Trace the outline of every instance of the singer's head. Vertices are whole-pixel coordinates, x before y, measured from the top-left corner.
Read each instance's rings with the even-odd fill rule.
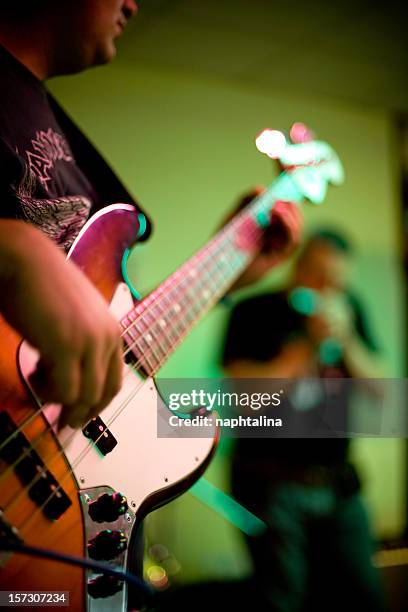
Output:
[[[311,234],[304,244],[296,263],[295,267],[294,282],[295,286],[303,286],[321,292],[329,290],[343,291],[345,288],[350,256],[352,252],[352,247],[348,239],[339,232],[329,229],[322,229]]]
[[[135,0],[22,0],[3,0],[0,12],[0,42],[38,77],[42,80],[51,76],[78,72],[90,67],[111,61],[116,56],[116,41],[122,34],[129,20],[137,11]]]

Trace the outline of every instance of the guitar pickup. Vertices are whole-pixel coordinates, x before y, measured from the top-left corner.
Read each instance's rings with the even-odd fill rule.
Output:
[[[88,423],[82,431],[84,436],[92,440],[99,451],[105,456],[112,451],[117,444],[117,441],[113,435],[106,426],[100,417],[95,417]]]
[[[1,446],[0,451],[0,458],[10,465],[15,463],[23,453],[29,449],[30,445],[24,435],[19,432],[16,426],[8,414],[3,410],[0,414],[0,442]]]
[[[0,414],[0,441],[2,445],[0,449],[0,458],[13,467],[14,472],[22,484],[26,486],[28,495],[42,510],[45,516],[52,520],[57,520],[73,503],[54,477],[45,466],[43,461],[31,445],[29,441],[19,430],[7,412],[3,411]]]

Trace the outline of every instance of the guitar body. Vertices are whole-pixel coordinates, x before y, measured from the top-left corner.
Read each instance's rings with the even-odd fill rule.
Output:
[[[3,553],[0,574],[0,585],[2,590],[70,590],[70,601],[75,609],[82,610],[84,601],[84,578],[82,570],[69,566],[64,567],[60,564],[36,559],[30,556]],[[80,556],[84,555],[84,535],[82,527],[82,518],[75,479],[69,475],[64,482],[64,489],[71,499],[72,505],[58,522],[49,521],[43,514],[39,513],[29,532],[23,537],[27,543]],[[0,376],[0,402],[2,411],[6,410],[17,426],[22,423],[35,412],[36,407],[29,397],[17,370],[17,356],[20,339],[2,320],[0,333],[2,340],[0,347],[0,361],[2,366]],[[58,454],[59,445],[53,433],[46,433],[47,424],[44,417],[39,416],[24,430],[24,434],[30,441],[44,434],[36,449],[41,456],[45,464]],[[5,509],[19,495],[24,487],[13,470],[8,470],[8,464],[1,461],[0,508]],[[19,530],[27,522],[37,509],[36,503],[30,499],[28,495],[24,495],[6,513],[7,522]],[[52,470],[56,479],[64,477],[68,468],[64,456],[54,459]]]
[[[148,512],[172,499],[189,488],[208,465],[216,445],[217,433],[215,428],[210,437],[188,438],[177,431],[170,437],[157,437],[158,419],[168,419],[169,410],[162,401],[152,378],[144,378],[130,365],[124,364],[123,382],[121,390],[108,407],[99,415],[113,448],[101,452],[94,439],[68,427],[58,433],[54,427],[60,406],[46,406],[41,413],[26,380],[38,361],[36,353],[1,319],[0,324],[0,415],[11,431],[29,420],[20,432],[44,464],[51,479],[63,493],[62,510],[48,505],[47,493],[33,494],[16,464],[22,465],[21,455],[14,461],[0,453],[0,485],[1,531],[3,536],[11,528],[16,529],[25,544],[86,558],[88,542],[103,530],[123,530],[128,544],[132,532]],[[69,256],[84,272],[111,305],[112,310],[120,321],[132,307],[132,299],[122,276],[123,252],[135,243],[139,228],[138,217],[134,208],[125,204],[109,206],[90,219],[74,243]],[[86,581],[98,575],[73,566],[18,553],[0,553],[0,589],[20,591],[68,591],[70,595],[70,608],[76,610],[126,610],[126,588],[119,589],[117,593],[100,598],[89,597]],[[127,497],[128,509],[114,520],[94,521],[88,512],[89,506],[103,494],[120,492]],[[125,549],[109,562],[123,567],[127,565],[129,550]]]
[[[152,377],[192,327],[226,292],[259,252],[264,229],[269,223],[274,205],[280,199],[300,202],[306,197],[317,204],[322,201],[329,181],[339,185],[343,179],[343,170],[337,155],[326,143],[314,141],[286,146],[279,160],[285,170],[273,184],[235,217],[205,245],[135,308],[122,274],[128,250],[136,242],[139,231],[139,217],[134,207],[124,204],[112,205],[100,211],[88,221],[73,244],[69,256],[83,271],[106,299],[121,325],[135,363],[123,365],[123,381],[121,391],[96,419],[92,419],[83,430],[55,429],[60,406],[40,406],[28,384],[29,374],[35,370],[38,356],[0,317],[0,591],[69,591],[70,608],[80,612],[118,612],[127,610],[127,591],[123,583],[108,581],[102,571],[80,568],[31,555],[5,552],[4,542],[14,542],[67,555],[104,561],[125,569],[131,560],[129,550],[132,534],[147,513],[185,491],[201,474],[209,463],[218,439],[215,425],[200,432],[201,437],[188,438],[190,429],[169,425],[169,410],[160,397]],[[165,424],[167,436],[159,438],[157,426]]]

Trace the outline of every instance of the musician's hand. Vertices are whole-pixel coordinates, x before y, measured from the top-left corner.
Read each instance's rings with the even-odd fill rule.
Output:
[[[345,293],[338,291],[328,290],[319,295],[319,311],[306,319],[306,327],[309,337],[314,343],[319,344],[329,338],[336,340],[344,347],[348,345],[356,334],[355,329],[354,313]]]
[[[233,290],[260,280],[271,269],[284,261],[292,254],[299,244],[303,223],[303,219],[300,210],[295,204],[285,201],[278,201],[274,207],[272,213],[270,226],[265,230],[262,248],[257,256],[241,276],[237,280],[231,289]],[[256,187],[240,201],[237,211],[241,209],[248,204],[251,200],[264,191],[264,187]]]
[[[0,274],[2,285],[2,293],[0,299],[0,311],[9,323],[40,352],[40,361],[31,381],[39,397],[46,402],[59,403],[63,405],[59,426],[67,424],[78,427],[100,412],[119,391],[122,373],[121,343],[119,326],[108,310],[106,302],[81,271],[72,263],[66,260],[62,252],[38,230],[21,221],[0,220]]]

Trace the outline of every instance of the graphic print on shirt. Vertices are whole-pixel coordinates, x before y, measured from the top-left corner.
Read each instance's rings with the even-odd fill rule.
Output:
[[[50,127],[47,131],[41,130],[37,131],[35,137],[31,141],[32,150],[26,149],[25,154],[29,169],[37,176],[42,186],[48,191],[48,182],[52,180],[50,173],[56,162],[61,161],[72,163],[74,159],[69,146],[65,138]]]
[[[37,227],[51,239],[66,251],[68,250],[88,218],[92,203],[90,199],[84,195],[62,196],[55,198],[42,198],[34,197],[38,180],[34,173],[27,168],[26,175],[16,191],[16,196],[20,206],[20,218],[21,218]]]

